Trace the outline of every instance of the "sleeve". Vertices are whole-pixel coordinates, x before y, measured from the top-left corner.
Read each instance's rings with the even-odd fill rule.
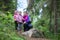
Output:
[[[26,21],[28,18],[28,16],[26,16],[25,19]]]
[[[27,15],[26,17],[23,17],[23,22],[26,22],[27,18],[28,19]]]

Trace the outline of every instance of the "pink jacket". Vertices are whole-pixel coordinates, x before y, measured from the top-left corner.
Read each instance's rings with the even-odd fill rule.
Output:
[[[28,18],[28,15],[24,15],[23,18],[24,18],[24,22],[27,22]]]
[[[18,15],[20,14],[16,12],[15,14],[14,12],[14,20],[20,22],[22,22],[23,17],[21,16],[23,15]]]
[[[14,20],[17,21],[18,17],[19,13],[18,15],[18,12],[14,12]]]
[[[18,15],[18,22],[22,22],[23,18],[22,15]]]

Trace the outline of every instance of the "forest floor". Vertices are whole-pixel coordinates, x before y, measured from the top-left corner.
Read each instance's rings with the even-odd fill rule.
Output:
[[[23,35],[18,33],[18,35],[22,36],[27,40],[49,40],[51,39],[41,38],[35,38],[24,36]]]
[[[48,40],[50,39],[42,38],[32,38],[26,37],[26,40]]]

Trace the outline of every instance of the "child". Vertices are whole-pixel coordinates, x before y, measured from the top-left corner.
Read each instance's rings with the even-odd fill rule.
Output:
[[[23,18],[21,14],[21,12],[20,10],[18,17],[18,28],[17,26],[18,32],[19,30],[21,34],[22,31],[22,25],[23,21],[22,23]]]
[[[14,12],[14,18],[15,26],[15,30],[17,30],[18,24],[17,17],[18,19],[18,11],[16,9]]]
[[[31,24],[31,21],[29,16],[26,10],[24,13],[23,19],[24,17],[24,31],[28,31],[30,28],[29,24]]]

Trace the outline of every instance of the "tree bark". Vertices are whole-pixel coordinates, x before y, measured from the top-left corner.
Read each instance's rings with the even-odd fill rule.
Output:
[[[54,34],[57,34],[57,9],[56,0],[54,0],[53,5],[54,3],[54,19],[55,23],[54,30]]]

